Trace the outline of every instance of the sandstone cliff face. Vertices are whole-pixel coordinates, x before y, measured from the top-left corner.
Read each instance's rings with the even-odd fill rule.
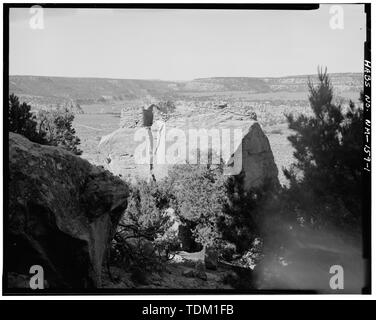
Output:
[[[7,224],[6,253],[4,270],[8,276],[8,289],[16,286],[29,287],[30,268],[33,264],[43,266],[46,283],[51,288],[84,288],[101,286],[101,270],[108,243],[112,236],[121,214],[127,207],[128,185],[107,171],[89,164],[89,162],[59,148],[35,144],[20,135],[9,133],[9,193],[8,216],[3,217]]]
[[[258,122],[254,121],[248,121],[241,125],[239,125],[236,121],[231,124],[236,127],[240,127],[242,130],[241,142],[235,145],[234,153],[230,158],[226,160],[227,167],[235,161],[240,162],[240,170],[239,174],[244,174],[244,185],[245,191],[255,187],[259,187],[268,180],[273,185],[279,185],[278,175],[278,171],[268,139],[262,130]],[[230,167],[230,170],[226,169],[229,175],[236,175],[237,171]]]
[[[194,116],[187,119],[173,119],[166,123],[165,133],[161,130],[157,122],[150,128],[153,136],[153,145],[159,147],[154,150],[153,161],[153,173],[157,180],[166,176],[171,165],[168,160],[159,162],[158,157],[159,149],[163,148],[162,153],[168,153],[172,146],[178,147],[185,150],[185,158],[179,163],[185,163],[187,157],[195,153],[198,147],[203,155],[211,151],[222,157],[225,164],[225,174],[230,175],[244,174],[244,183],[246,189],[259,186],[268,179],[274,184],[278,184],[278,171],[268,139],[262,130],[258,122],[250,119],[243,115],[229,115],[224,112]],[[100,140],[99,149],[106,160],[108,169],[117,175],[131,178],[136,176],[146,179],[151,177],[149,164],[140,164],[135,157],[135,151],[146,139],[137,141],[137,130],[147,130],[143,129],[120,128]],[[202,129],[208,134],[208,143],[201,143],[200,137],[197,146],[191,143],[191,130],[200,136]],[[166,134],[166,143],[157,143],[162,134]],[[171,138],[178,129],[183,138]]]

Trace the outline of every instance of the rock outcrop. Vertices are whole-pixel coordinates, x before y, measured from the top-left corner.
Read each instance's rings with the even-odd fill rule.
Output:
[[[9,133],[8,215],[3,216],[7,226],[4,266],[8,288],[17,287],[28,287],[29,283],[20,283],[20,279],[30,279],[30,266],[39,265],[44,269],[44,278],[49,288],[80,288],[101,287],[101,273],[107,247],[120,218],[127,205],[128,187],[123,181],[102,168],[93,166],[87,161],[57,147],[45,146],[33,143],[21,135]]]
[[[153,139],[153,145],[163,150],[155,149],[153,157],[153,173],[157,180],[166,176],[172,164],[169,158],[161,162],[158,157],[159,150],[163,154],[169,154],[168,150],[174,147],[184,151],[185,157],[182,161],[172,163],[186,163],[188,157],[199,149],[201,154],[215,153],[221,157],[225,164],[225,175],[244,175],[244,189],[261,186],[267,179],[278,185],[278,171],[268,139],[257,121],[252,120],[243,115],[223,114],[214,113],[196,116],[185,119],[176,119],[166,122],[165,133],[156,122],[151,128]],[[121,128],[100,139],[99,150],[107,160],[108,169],[117,175],[133,177],[137,176],[148,179],[151,175],[149,165],[138,162],[135,154],[140,146],[148,140],[146,130],[142,128],[135,129]],[[191,142],[196,138],[191,136],[193,131],[199,138],[197,145]],[[163,134],[166,134],[165,144],[158,142]],[[207,132],[208,143],[201,141],[202,137]],[[142,135],[142,130],[146,131]]]

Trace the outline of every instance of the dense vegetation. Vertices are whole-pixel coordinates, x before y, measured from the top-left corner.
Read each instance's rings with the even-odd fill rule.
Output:
[[[242,176],[224,179],[221,165],[181,165],[173,167],[166,179],[157,183],[139,183],[132,194],[130,204],[124,217],[140,237],[149,237],[151,248],[148,257],[154,256],[150,252],[165,252],[164,259],[168,259],[169,255],[176,250],[199,251],[202,247],[215,248],[219,254],[220,259],[230,262],[241,257],[248,257],[256,261],[268,253],[278,257],[291,239],[287,234],[293,234],[297,228],[324,229],[333,226],[346,232],[350,229],[359,235],[361,208],[361,187],[360,156],[363,111],[352,102],[345,106],[333,103],[333,90],[328,74],[324,71],[319,71],[317,84],[309,83],[309,100],[313,115],[303,114],[296,118],[287,114],[288,127],[294,132],[289,138],[295,150],[295,162],[288,168],[283,171],[291,184],[287,187],[277,188],[266,181],[264,185],[256,190],[243,190]],[[180,229],[167,233],[173,222],[179,220]],[[172,210],[174,219],[166,215],[167,210]],[[243,266],[247,266],[246,260],[243,259]],[[166,242],[157,240],[164,237]]]
[[[295,149],[294,156],[296,160],[294,164],[284,172],[291,185],[289,191],[294,206],[293,210],[298,213],[307,222],[322,226],[329,224],[340,226],[360,227],[362,196],[361,152],[362,143],[363,108],[357,108],[351,100],[348,107],[333,103],[333,89],[327,72],[320,70],[318,76],[319,82],[316,86],[309,82],[309,101],[314,116],[302,116],[295,118],[290,114],[287,118],[289,126],[295,133],[288,138]]]
[[[139,181],[133,185],[127,210],[124,214],[111,247],[111,264],[125,266],[137,275],[143,274],[163,268],[163,263],[174,257],[174,252],[182,250],[190,252],[196,252],[204,248],[216,251],[221,259],[230,262],[247,254],[252,261],[260,255],[255,250],[255,241],[260,235],[257,224],[261,203],[266,201],[270,194],[268,187],[251,190],[244,192],[242,185],[242,177],[227,180],[222,173],[222,165],[190,165],[177,165],[170,169],[168,177],[158,182]]]
[[[244,191],[242,176],[224,178],[222,165],[179,165],[172,168],[165,180],[133,183],[127,209],[123,215],[114,238],[111,243],[110,264],[131,270],[135,281],[143,283],[147,272],[163,268],[164,263],[173,257],[176,250],[199,251],[204,247],[216,250],[220,259],[231,262],[243,257],[262,259],[264,254],[273,254],[278,257],[287,240],[286,234],[292,234],[295,228],[324,229],[334,225],[338,229],[359,235],[361,227],[362,186],[361,161],[363,110],[351,102],[346,106],[334,102],[332,84],[326,71],[319,70],[317,83],[308,82],[310,112],[299,116],[287,115],[288,126],[293,132],[289,139],[294,149],[295,162],[283,171],[290,186],[278,188],[266,181],[261,188]],[[35,142],[62,147],[76,154],[82,153],[78,148],[80,142],[72,126],[74,116],[69,110],[62,108],[49,111],[41,111],[35,114],[30,111],[30,106],[25,103],[21,104],[16,96],[9,95],[9,130],[23,135]],[[169,102],[160,106],[166,114],[176,107]],[[244,262],[243,267],[249,266]]]
[[[319,82],[315,85],[309,82],[309,99],[312,115],[301,115],[295,118],[291,114],[286,116],[290,127],[294,133],[288,138],[294,148],[294,163],[288,168],[284,168],[284,173],[289,182],[289,186],[281,188],[262,209],[264,218],[260,222],[261,236],[263,240],[263,253],[276,260],[278,265],[278,259],[285,254],[290,254],[298,244],[305,246],[315,245],[314,237],[319,236],[325,245],[325,239],[335,239],[340,243],[346,243],[357,246],[361,243],[362,189],[361,159],[363,110],[362,106],[357,106],[351,101],[346,105],[337,104],[333,102],[333,90],[329,76],[326,71],[319,70],[318,76]],[[361,104],[363,99],[361,93],[360,98]]]
[[[19,98],[12,93],[9,97],[8,120],[8,130],[11,132],[19,133],[34,142],[41,143],[45,143],[44,133],[37,130],[37,120],[35,114],[32,113],[30,105],[29,105],[24,102],[20,104]]]
[[[76,135],[75,130],[72,126],[74,115],[68,108],[59,106],[57,108],[46,111],[45,110],[41,110],[36,113],[31,112],[31,106],[24,102],[20,103],[19,98],[12,93],[9,97],[8,121],[9,131],[21,134],[30,140],[37,143],[61,147],[75,154],[79,155],[83,152],[78,147],[80,140]]]

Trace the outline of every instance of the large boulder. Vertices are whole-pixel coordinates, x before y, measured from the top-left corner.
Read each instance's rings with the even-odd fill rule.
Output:
[[[39,265],[44,269],[44,276],[49,288],[77,288],[100,287],[102,266],[109,241],[112,237],[120,217],[127,205],[128,187],[123,181],[102,168],[93,166],[86,161],[60,148],[33,143],[21,135],[9,133],[8,215],[4,217],[6,221],[6,234],[5,270],[8,277],[8,289],[19,285],[12,282],[16,275],[27,275],[26,279],[30,278],[30,266]]]
[[[138,162],[137,151],[148,139],[148,134],[145,128],[132,129],[128,128],[120,128],[109,135],[103,137],[100,142],[99,149],[105,160],[108,169],[117,175],[132,177],[150,178],[152,173],[156,179],[161,179],[166,176],[171,165],[170,159],[160,162],[159,154],[168,154],[172,147],[186,150],[186,157],[179,163],[186,163],[187,158],[199,149],[201,154],[215,153],[221,157],[225,164],[224,174],[231,176],[243,175],[245,190],[261,186],[267,179],[273,184],[278,185],[278,171],[268,139],[261,128],[258,122],[245,117],[223,114],[206,114],[191,117],[187,119],[173,119],[167,122],[161,131],[161,122],[154,123],[151,128],[154,150],[152,171],[151,173],[149,164]],[[197,144],[192,143],[192,131],[200,137]],[[209,143],[205,143],[206,139],[201,139],[203,133],[207,133]],[[161,135],[166,136],[165,143],[160,143]]]

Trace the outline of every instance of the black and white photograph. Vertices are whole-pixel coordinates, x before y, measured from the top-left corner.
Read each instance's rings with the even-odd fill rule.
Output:
[[[3,248],[2,295],[86,294],[90,295],[179,294],[371,294],[371,54],[370,3],[296,4],[82,4],[8,4],[3,4]]]

